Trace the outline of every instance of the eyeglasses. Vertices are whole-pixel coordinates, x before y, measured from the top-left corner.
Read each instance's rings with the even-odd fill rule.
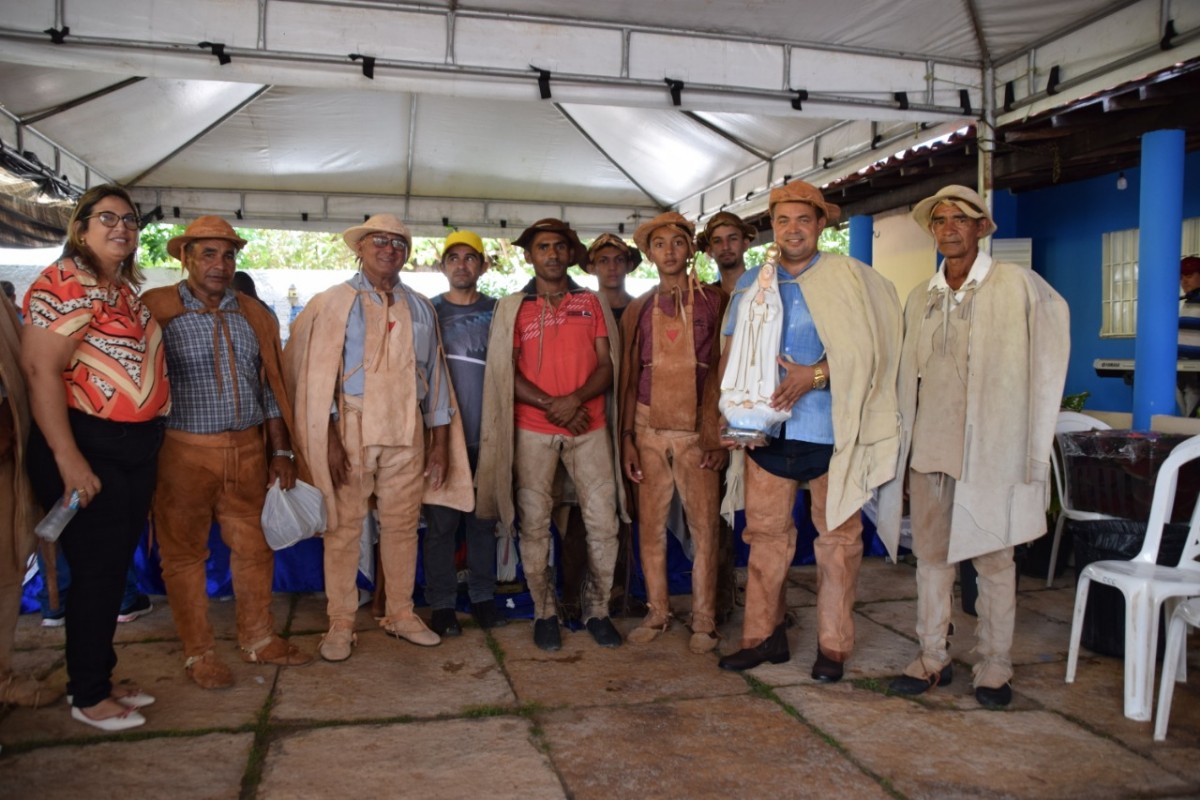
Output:
[[[84,218],[85,220],[94,218],[98,218],[101,224],[108,228],[115,228],[120,221],[127,230],[134,231],[138,230],[140,226],[140,221],[137,215],[131,213],[123,215],[119,215],[113,212],[107,211],[102,211]]]
[[[407,252],[408,246],[408,242],[403,238],[380,235],[372,235],[370,238],[374,246],[381,249],[390,244],[395,250]]]

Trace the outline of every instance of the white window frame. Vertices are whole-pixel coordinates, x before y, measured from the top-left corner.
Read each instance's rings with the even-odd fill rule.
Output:
[[[1102,233],[1102,320],[1100,338],[1132,338],[1136,336],[1139,228]],[[1183,221],[1181,256],[1200,254],[1200,216]]]

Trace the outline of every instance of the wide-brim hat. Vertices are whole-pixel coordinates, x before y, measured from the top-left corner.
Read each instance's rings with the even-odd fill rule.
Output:
[[[642,254],[637,248],[630,245],[618,235],[610,233],[604,233],[597,237],[587,249],[586,258],[582,266],[589,273],[593,273],[592,267],[596,253],[606,247],[615,247],[626,254],[626,274],[631,273],[642,260]]]
[[[366,235],[370,233],[386,233],[401,237],[405,240],[411,251],[412,238],[408,227],[395,215],[388,213],[382,213],[371,216],[362,224],[346,229],[342,235],[345,242],[351,250],[357,252],[357,243]]]
[[[911,216],[923,230],[931,236],[933,235],[930,229],[931,219],[934,209],[939,205],[945,203],[956,206],[972,219],[986,219],[986,229],[980,236],[988,236],[996,230],[995,222],[987,210],[987,204],[978,193],[967,187],[959,185],[948,185],[932,196],[920,201],[913,209]]]
[[[633,234],[634,241],[642,252],[649,253],[649,244],[652,234],[660,228],[667,228],[672,229],[684,235],[689,246],[690,254],[695,252],[695,225],[677,212],[669,211],[663,213],[640,225]]]
[[[777,204],[787,202],[801,202],[809,204],[823,213],[826,227],[836,225],[840,219],[841,211],[839,206],[826,200],[818,188],[804,181],[797,180],[771,190],[769,197],[769,213],[773,215],[774,208]]]
[[[460,230],[454,232],[447,236],[441,250],[440,257],[444,259],[449,250],[456,245],[463,244],[469,246],[474,250],[482,257],[485,253],[484,246],[481,237],[477,234],[468,230]]]
[[[1188,256],[1181,259],[1180,273],[1182,277],[1198,273],[1200,273],[1200,257],[1196,256]]]
[[[702,232],[696,236],[696,247],[698,251],[706,252],[711,242],[711,237],[717,228],[724,226],[730,226],[739,230],[746,242],[751,242],[756,238],[757,228],[731,212],[725,211],[720,211],[708,220]]]
[[[523,231],[521,235],[514,241],[515,245],[528,251],[536,235],[540,233],[550,233],[562,235],[572,244],[573,252],[573,258],[569,265],[581,265],[585,262],[587,252],[575,231],[570,226],[567,222],[554,218],[546,218],[537,221]]]
[[[198,218],[185,229],[184,233],[170,239],[167,244],[167,250],[170,256],[182,261],[182,250],[189,242],[199,239],[220,239],[232,242],[239,250],[247,244],[246,240],[237,235],[232,226],[220,217],[211,215],[206,215]]]

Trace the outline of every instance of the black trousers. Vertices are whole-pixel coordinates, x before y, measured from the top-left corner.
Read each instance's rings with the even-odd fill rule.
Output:
[[[69,410],[69,420],[76,444],[101,482],[101,491],[86,508],[81,508],[62,533],[59,542],[72,574],[71,601],[66,613],[66,655],[68,686],[75,707],[88,708],[102,701],[112,693],[112,672],[117,662],[113,640],[125,586],[127,570],[145,525],[155,484],[158,452],[164,432],[160,421],[122,424]],[[40,430],[35,425],[31,433],[26,464],[37,501],[45,508],[61,502],[65,490],[53,454]]]

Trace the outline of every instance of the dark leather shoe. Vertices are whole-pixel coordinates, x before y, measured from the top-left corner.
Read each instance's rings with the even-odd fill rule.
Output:
[[[812,667],[811,675],[814,680],[827,683],[833,683],[842,679],[843,675],[843,663],[827,657],[818,647],[817,657]]]
[[[947,664],[940,672],[934,673],[926,678],[916,678],[906,675],[902,675],[894,679],[889,686],[889,693],[913,696],[921,694],[934,687],[947,685],[952,682],[953,675],[952,664]]]
[[[462,635],[462,629],[458,621],[456,611],[452,609],[436,609],[432,611],[429,627],[440,636],[445,637],[453,637]]]
[[[496,606],[493,599],[472,604],[472,616],[480,628],[486,630],[507,625],[508,620]]]
[[[976,687],[975,692],[975,696],[980,705],[986,708],[1002,708],[1007,706],[1011,703],[1012,697],[1011,685],[1007,683],[999,688],[983,687]]]
[[[788,646],[784,624],[780,624],[769,637],[755,647],[742,649],[720,659],[718,666],[722,669],[733,671],[742,671],[756,667],[766,662],[777,664],[787,662],[790,658],[790,652]]]
[[[557,616],[548,618],[535,620],[533,633],[535,645],[542,650],[551,651],[561,650],[561,636]]]
[[[586,621],[586,628],[598,645],[607,648],[616,648],[622,644],[622,638],[611,621],[610,617],[592,618]]]

